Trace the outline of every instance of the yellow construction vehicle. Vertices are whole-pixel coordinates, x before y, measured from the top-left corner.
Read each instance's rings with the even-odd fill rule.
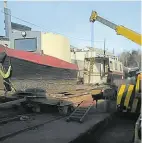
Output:
[[[136,73],[138,74],[133,74],[135,72],[131,71],[133,72],[130,72],[129,71],[130,77],[132,80],[135,75],[135,82],[127,85],[125,84],[120,86],[120,88],[117,95],[117,110],[119,111],[136,112],[140,112],[141,98],[141,78],[142,72]],[[141,45],[141,35],[123,26],[120,26],[113,23],[99,16],[98,15],[96,11],[92,11],[92,13],[90,17],[90,22],[95,23],[93,22],[97,21],[115,30],[118,35],[121,35],[130,40],[134,42],[139,45]],[[132,73],[133,75],[132,77],[131,74]]]
[[[125,84],[121,85],[119,91],[117,95],[117,110],[121,112],[125,112],[138,113],[138,114],[140,113],[141,105],[141,85],[142,75],[142,71],[140,71],[136,73],[136,75],[132,75],[131,77],[131,72],[129,73],[131,78],[133,78],[135,76],[135,82],[136,83],[132,84],[131,83],[127,85]]]
[[[92,13],[90,17],[90,22],[91,22],[95,23],[93,22],[97,21],[115,30],[118,35],[121,35],[130,40],[134,42],[139,45],[141,45],[141,39],[142,41],[141,36],[141,35],[136,32],[129,29],[123,26],[120,26],[113,23],[99,16],[98,15],[96,11],[92,11]]]

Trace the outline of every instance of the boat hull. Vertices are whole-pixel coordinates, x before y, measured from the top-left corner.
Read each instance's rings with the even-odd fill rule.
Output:
[[[49,92],[58,92],[71,90],[75,89],[75,87],[77,80],[78,66],[74,64],[67,62],[52,56],[31,52],[30,52],[8,48],[1,45],[0,46],[0,53],[4,52],[8,55],[7,56],[3,64],[4,67],[7,72],[9,65],[9,61],[11,61],[12,68],[12,72],[11,81],[15,88],[17,90],[36,89],[40,89],[40,91]]]
[[[12,68],[12,72],[11,81],[14,86],[16,90],[23,90],[21,91],[28,89],[38,89],[43,92],[61,92],[70,90],[74,90],[77,81],[77,77],[78,69],[77,65],[67,62],[52,56],[41,54],[30,52],[19,50],[11,49],[0,45],[0,52],[2,56],[4,51],[7,55],[5,60],[4,61],[3,65],[6,71],[7,71],[8,68],[10,64],[9,61],[11,61]]]
[[[11,63],[13,71],[12,72],[11,81],[16,89],[19,90],[23,90],[27,89],[36,88],[44,90],[46,90],[46,92],[51,91],[53,92],[69,90],[73,90],[77,81],[77,70],[59,68],[53,67],[47,65],[43,65],[20,59],[15,58],[11,57],[8,56],[5,61],[4,64],[5,69],[7,70],[9,65],[8,60],[9,62],[9,58],[11,59]]]

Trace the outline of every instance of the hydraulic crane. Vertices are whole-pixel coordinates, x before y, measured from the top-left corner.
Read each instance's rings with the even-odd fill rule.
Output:
[[[97,21],[111,28],[112,29],[114,29],[118,35],[121,35],[130,40],[139,45],[141,45],[141,39],[142,41],[141,36],[140,34],[125,27],[120,25],[117,25],[99,16],[98,15],[96,11],[92,11],[92,13],[90,17],[90,22],[95,23],[93,22]],[[93,70],[93,66],[94,62],[90,61],[90,65],[89,80],[89,84],[90,82],[90,75]],[[105,60],[104,62],[104,74],[105,72]],[[94,37],[90,38],[93,40]],[[91,37],[93,34],[92,32]]]
[[[135,75],[135,83],[133,84],[129,84],[127,89],[126,90],[126,85],[124,84],[121,85],[118,94],[117,92],[117,97],[116,101],[117,109],[118,112],[123,112],[140,114],[140,115],[135,127],[134,138],[133,142],[136,143],[140,143],[141,141],[141,104],[141,89],[142,75],[142,71],[140,71],[133,75],[134,77]],[[125,27],[120,25],[117,25],[99,16],[98,15],[96,11],[92,11],[92,13],[90,17],[90,22],[95,23],[93,22],[97,21],[115,30],[118,36],[119,35],[123,36],[126,38],[141,46],[142,42],[141,44],[142,37],[141,39],[141,34],[140,34]],[[95,101],[96,100],[101,99],[100,95],[98,96],[94,96]],[[126,114],[124,115],[129,115],[127,114]]]
[[[90,17],[90,22],[91,22],[95,23],[93,22],[97,21],[111,28],[112,29],[114,29],[118,35],[121,35],[130,40],[134,42],[139,45],[141,45],[141,41],[142,39],[140,34],[125,27],[120,25],[120,26],[113,23],[99,16],[98,15],[96,11],[92,11],[92,13]]]
[[[141,94],[141,80],[142,78],[138,78],[142,76],[142,72],[137,73],[139,74],[134,75],[136,78],[134,85],[132,84],[129,85],[128,89],[126,89],[126,85],[121,85],[117,96],[117,109],[122,111],[122,113],[125,108],[127,111],[134,110],[134,112],[135,112],[140,111],[140,107],[139,107],[141,99],[140,92]],[[92,11],[92,13],[90,17],[90,22],[95,23],[93,22],[97,21],[115,30],[118,35],[121,35],[130,40],[139,45],[141,45],[141,35],[123,26],[120,26],[113,23],[99,16],[98,15],[96,11]],[[121,103],[121,99],[123,99],[122,101]],[[128,94],[127,95],[127,96],[124,95]],[[135,109],[135,110],[133,109],[134,107]],[[137,107],[137,111],[136,110]],[[135,92],[132,92],[133,91]],[[140,98],[137,98],[138,97]]]

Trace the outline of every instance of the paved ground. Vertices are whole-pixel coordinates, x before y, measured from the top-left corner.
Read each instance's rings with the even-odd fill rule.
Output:
[[[39,143],[43,142],[56,143],[67,143],[72,140],[76,138],[79,135],[83,133],[89,129],[92,126],[102,120],[108,116],[108,114],[102,114],[94,116],[93,116],[91,120],[83,124],[70,122],[71,123],[67,123],[67,122],[63,120],[59,120],[54,122],[52,122],[49,124],[47,124],[42,127],[19,134],[14,137],[8,139],[3,141],[3,143],[26,143]]]
[[[3,141],[0,142],[5,143],[26,143],[39,143],[43,142],[54,143],[67,143],[75,139],[80,135],[84,133],[95,125],[109,116],[110,114],[105,112],[105,110],[101,110],[102,107],[102,109],[104,108],[104,104],[101,104],[99,108],[99,105],[97,111],[96,110],[92,108],[92,110],[88,116],[87,117],[84,123],[82,124],[75,122],[66,122],[65,119],[63,119],[57,120],[43,126],[36,128],[37,129],[27,131],[19,134],[13,137],[7,139]],[[23,126],[22,123],[18,123],[20,124],[13,124],[13,128],[17,128]],[[100,109],[102,112],[101,114],[99,111]],[[45,117],[44,120],[46,119]]]
[[[25,129],[29,127],[30,127],[40,124],[47,122],[54,119],[55,117],[59,117],[54,115],[49,114],[51,115],[45,114],[40,114],[42,115],[38,114],[40,115],[31,115],[27,117],[30,117],[30,119],[26,121],[20,121],[20,119],[17,119],[17,121],[13,121],[6,124],[0,125],[0,139],[4,136],[8,134],[12,134],[11,133],[20,131],[22,129],[24,130]]]
[[[106,129],[103,130],[101,134],[99,134],[99,136],[93,138],[92,136],[92,140],[89,142],[87,143],[132,143],[132,141],[134,133],[134,128],[136,120],[136,117],[135,119],[131,118],[127,118],[116,116],[111,119],[113,119],[112,122],[110,122]],[[95,135],[95,131],[92,135],[93,136]]]

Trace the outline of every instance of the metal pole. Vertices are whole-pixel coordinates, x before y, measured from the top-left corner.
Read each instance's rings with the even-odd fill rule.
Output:
[[[93,49],[94,45],[94,23],[90,23],[92,24],[91,27],[91,46]],[[92,56],[92,55],[91,54],[91,56]]]
[[[106,42],[104,38],[104,76],[105,74],[105,57],[106,53],[105,42]]]
[[[5,21],[4,19],[5,25],[5,36],[10,39],[11,37],[12,30],[11,27],[11,13],[10,8],[9,10],[7,6],[7,2],[8,1],[4,0],[4,13]]]
[[[91,54],[90,58],[90,67],[91,67],[89,70],[89,76],[88,83],[90,83],[91,77],[91,71],[92,73],[91,69],[92,67],[91,66],[92,66],[94,65],[91,65],[92,63],[91,64],[93,56],[94,40],[94,23],[91,23],[91,52],[90,50]]]
[[[4,8],[7,8],[7,0],[4,0]]]

